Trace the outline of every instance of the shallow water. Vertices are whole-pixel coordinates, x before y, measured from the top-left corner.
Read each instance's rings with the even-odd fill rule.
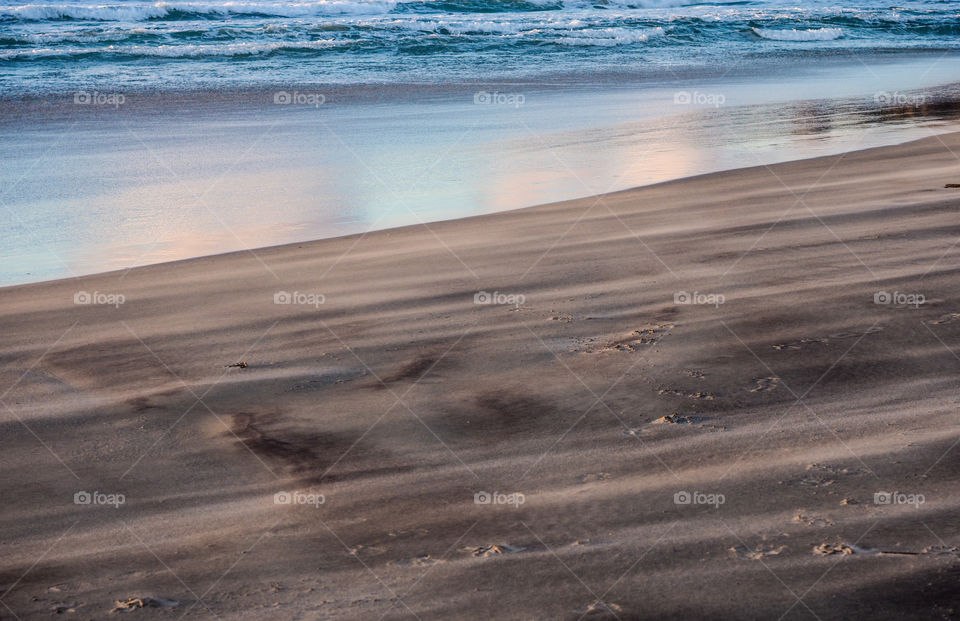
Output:
[[[931,87],[958,76],[958,59],[938,56],[904,62],[824,68],[785,79],[774,77],[621,87],[552,88],[517,85],[492,88],[395,89],[308,91],[324,101],[275,104],[276,91],[206,97],[129,95],[123,103],[75,105],[70,95],[3,103],[6,114],[0,128],[0,284],[24,283],[236,250],[467,216],[601,193],[700,173],[820,155],[919,138],[956,128],[958,93],[956,87]]]

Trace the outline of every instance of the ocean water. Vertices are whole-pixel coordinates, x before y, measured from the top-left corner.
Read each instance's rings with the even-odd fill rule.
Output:
[[[765,0],[695,3],[672,0],[325,0],[279,2],[275,0],[212,0],[157,2],[149,0],[0,0],[0,95],[91,88],[134,89],[245,87],[282,84],[432,83],[584,77],[597,74],[665,77],[763,66],[790,67],[800,57],[852,57],[872,54],[960,50],[960,3],[929,0],[882,1]]]

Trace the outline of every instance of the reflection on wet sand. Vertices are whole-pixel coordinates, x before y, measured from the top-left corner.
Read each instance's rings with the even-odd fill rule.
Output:
[[[0,181],[8,190],[4,200],[31,236],[16,235],[16,227],[0,232],[0,285],[70,276],[158,262],[492,212],[603,193],[703,173],[817,156],[909,140],[952,129],[960,115],[960,90],[956,87],[794,103],[749,103],[757,87],[729,87],[725,106],[677,106],[666,90],[532,93],[523,107],[494,109],[454,98],[379,105],[362,103],[307,110],[220,101],[215,108],[169,106],[168,112],[125,110],[85,116],[62,142],[54,121],[0,128],[0,155],[15,164],[0,174]],[[44,158],[42,170],[25,166],[34,155]],[[117,131],[117,113],[128,131]]]

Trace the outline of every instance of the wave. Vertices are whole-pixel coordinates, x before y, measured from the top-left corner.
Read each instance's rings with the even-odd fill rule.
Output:
[[[575,46],[600,46],[609,47],[637,43],[644,43],[653,38],[660,37],[665,34],[663,28],[656,27],[642,31],[634,31],[622,28],[610,28],[593,30],[580,33],[574,32],[572,36],[567,36],[549,39],[548,42],[560,45]]]
[[[140,21],[164,16],[168,14],[167,9],[159,5],[124,6],[72,5],[37,5],[32,4],[12,7],[0,7],[0,19],[7,21],[15,20],[30,21],[37,21],[63,19],[71,19],[95,21]]]
[[[838,39],[844,35],[843,29],[839,28],[827,28],[800,30],[796,29],[787,30],[767,29],[754,27],[752,30],[756,35],[764,39],[779,41],[825,41]]]
[[[264,43],[252,42],[221,44],[201,44],[144,46],[140,45],[126,46],[45,48],[28,50],[0,51],[0,60],[25,60],[39,58],[48,58],[109,55],[115,57],[140,58],[154,57],[165,58],[233,57],[244,56],[259,56],[281,51],[298,52],[322,50],[344,45],[344,41],[324,40],[297,42],[280,42]]]
[[[171,2],[108,4],[28,4],[0,7],[0,21],[36,21],[59,20],[108,21],[130,22],[152,20],[205,19],[246,16],[302,18],[343,15],[380,15],[392,12],[403,13],[512,13],[550,10],[571,9],[658,9],[703,4],[694,0],[316,0],[309,2]],[[741,0],[714,0],[715,5],[739,4]]]
[[[322,39],[307,41],[288,40],[267,42],[261,41],[147,45],[53,46],[24,49],[0,50],[0,61],[29,61],[33,60],[106,57],[117,59],[152,58],[179,58],[188,59],[226,57],[267,56],[277,53],[293,54],[314,53],[335,48],[341,50],[350,49],[374,51],[387,48],[394,49],[399,43],[401,51],[416,51],[408,47],[415,42],[419,45],[438,50],[447,49],[447,44],[436,38],[425,40],[421,38],[388,39],[379,42],[344,39]],[[611,28],[598,31],[570,32],[568,36],[547,35],[537,31],[512,35],[518,43],[528,38],[537,45],[548,44],[581,47],[608,47],[641,43],[665,35],[662,28],[654,28],[641,31],[617,28]]]
[[[308,3],[176,3],[158,2],[154,4],[128,5],[69,5],[31,4],[12,7],[0,7],[0,20],[35,21],[70,19],[92,21],[140,21],[162,19],[217,18],[233,16],[304,17],[353,14],[383,14],[392,10],[397,4],[391,0],[321,0]]]

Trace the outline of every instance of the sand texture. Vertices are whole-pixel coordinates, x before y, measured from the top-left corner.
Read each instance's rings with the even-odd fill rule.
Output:
[[[82,618],[359,619],[952,619],[960,617],[960,463],[957,380],[960,369],[960,195],[959,136],[954,134],[869,151],[703,176],[618,193],[480,217],[225,255],[0,290],[0,619]]]

